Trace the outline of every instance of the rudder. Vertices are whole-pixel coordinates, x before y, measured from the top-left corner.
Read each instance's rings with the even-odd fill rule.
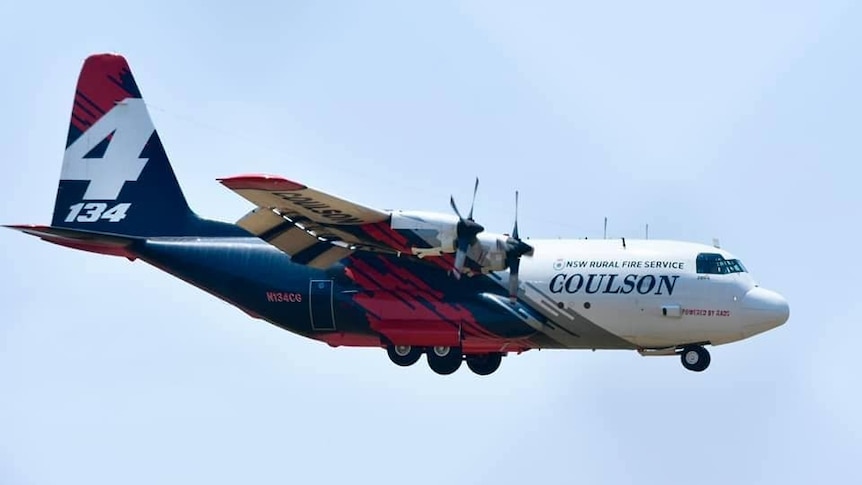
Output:
[[[95,54],[85,60],[78,79],[52,222],[52,226],[107,233],[146,237],[190,235],[196,224],[197,218],[188,206],[128,64],[123,56],[112,54]]]

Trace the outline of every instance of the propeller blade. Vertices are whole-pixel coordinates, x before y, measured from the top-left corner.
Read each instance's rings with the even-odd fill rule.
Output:
[[[471,204],[470,211],[468,217],[468,219],[472,221],[473,219],[473,210],[475,203],[478,187],[479,181],[478,176],[475,181],[473,196]]]
[[[518,203],[519,195],[517,190],[515,196],[515,213],[514,226],[512,235],[514,239],[519,240],[518,223]]]
[[[462,272],[466,261],[467,253],[471,245],[477,242],[477,235],[484,231],[484,227],[474,221],[473,215],[479,180],[477,176],[475,183],[473,195],[469,213],[467,219],[463,217],[458,209],[453,196],[450,196],[450,205],[459,219],[456,229],[456,254],[453,272],[456,278],[460,278]]]
[[[466,254],[467,251],[471,242],[468,238],[462,238],[458,240],[457,250]]]
[[[456,278],[460,278],[462,272],[465,265],[467,252],[472,241],[464,237],[460,237],[458,241],[456,252],[455,260],[453,269],[455,274]]]
[[[455,266],[454,268],[456,277],[459,277],[463,269],[467,253],[471,245],[478,242],[476,235],[484,231],[484,227],[477,223],[471,220],[462,220],[458,222],[457,228],[456,253]]]
[[[466,257],[466,250],[464,250],[459,246],[456,252],[455,260],[454,264],[453,273],[456,278],[460,278],[465,263]]]
[[[459,219],[463,220],[463,218],[460,213],[457,207],[453,196],[450,196],[450,204],[452,208],[456,214],[459,218]]]
[[[513,303],[517,300],[517,296],[519,285],[519,269],[520,257],[515,257],[508,266],[510,266],[509,283],[509,295],[510,299]]]

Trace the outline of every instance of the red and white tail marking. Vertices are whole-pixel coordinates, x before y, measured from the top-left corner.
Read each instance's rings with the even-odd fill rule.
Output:
[[[91,126],[66,149],[61,174],[61,180],[90,181],[82,200],[116,200],[126,181],[137,181],[147,162],[147,158],[140,158],[141,153],[155,130],[143,100],[139,98],[127,98],[117,104]],[[108,144],[100,158],[91,154],[102,143]]]

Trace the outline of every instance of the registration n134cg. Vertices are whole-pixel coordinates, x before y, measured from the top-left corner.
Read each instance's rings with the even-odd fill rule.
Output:
[[[738,257],[714,246],[679,241],[641,240],[523,240],[518,233],[516,193],[514,226],[509,234],[491,233],[474,219],[473,205],[460,207],[451,199],[451,214],[405,210],[385,211],[363,205],[279,176],[252,174],[219,178],[220,183],[251,203],[253,209],[235,223],[201,219],[189,208],[126,60],[115,54],[95,54],[85,60],[77,83],[52,224],[6,226],[66,247],[145,261],[238,307],[250,315],[294,333],[335,346],[381,347],[395,364],[408,367],[424,357],[433,372],[450,375],[464,364],[477,375],[495,373],[505,356],[535,349],[631,349],[646,355],[679,355],[685,369],[703,372],[711,362],[707,347],[739,341],[781,325],[789,318],[789,305],[781,295],[759,286]]]

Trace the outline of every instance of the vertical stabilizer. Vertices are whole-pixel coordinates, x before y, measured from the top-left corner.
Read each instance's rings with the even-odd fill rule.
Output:
[[[85,60],[77,84],[52,222],[52,226],[135,236],[188,235],[197,219],[188,206],[125,57],[112,54],[95,54]]]

